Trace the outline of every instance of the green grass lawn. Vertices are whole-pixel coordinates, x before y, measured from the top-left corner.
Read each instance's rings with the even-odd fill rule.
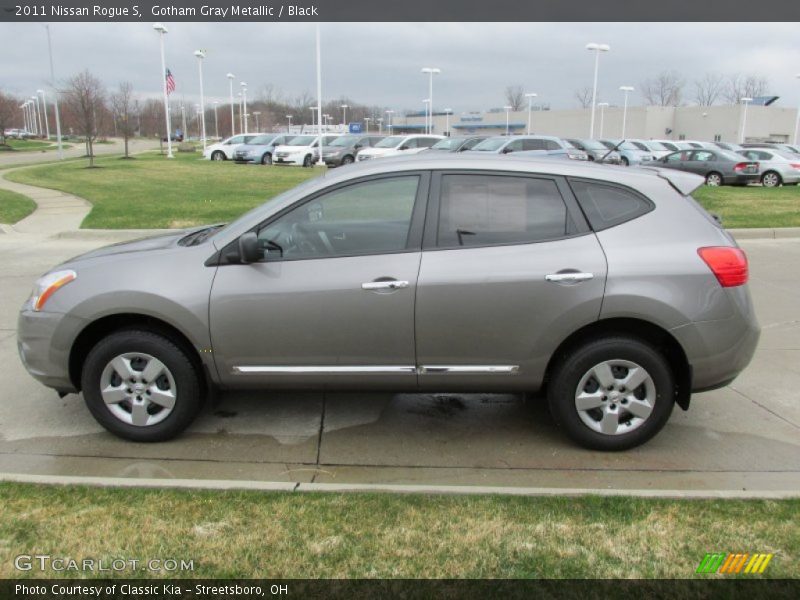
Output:
[[[96,158],[97,169],[87,169],[85,160],[56,166],[35,167],[9,173],[6,177],[11,180],[70,192],[88,200],[93,204],[93,209],[81,226],[86,228],[176,228],[208,223],[230,221],[255,206],[313,176],[320,174],[321,170],[289,167],[263,167],[201,160],[198,154],[176,154],[176,159],[168,160],[154,153],[136,155],[131,161],[118,158]]]
[[[800,227],[800,186],[785,186],[772,189],[754,186],[742,187],[723,186],[719,187],[701,187],[693,195],[705,208],[721,217],[724,227],[729,228],[777,227]]]
[[[87,228],[174,228],[232,220],[247,210],[319,173],[321,169],[304,169],[292,167],[269,167],[236,165],[230,162],[212,162],[199,159],[199,154],[179,154],[171,161],[155,153],[137,155],[134,160],[121,160],[117,157],[97,158],[96,163],[103,168],[87,169],[84,161],[30,168],[10,173],[8,179],[73,193],[90,201],[95,207],[81,226]],[[758,187],[726,187],[702,187],[694,194],[698,201],[709,210],[720,215],[726,228],[800,226],[800,186],[791,186],[769,189]]]
[[[0,223],[9,224],[13,224],[24,218],[33,212],[37,205],[30,199],[20,194],[2,189],[0,189]]]
[[[12,558],[19,554],[42,554],[79,559],[152,558],[194,560],[194,571],[177,574],[189,577],[251,577],[278,578],[323,577],[410,578],[418,577],[513,578],[548,577],[647,578],[692,577],[706,552],[762,552],[775,554],[763,577],[800,577],[800,534],[797,521],[800,501],[666,500],[617,497],[584,497],[580,498],[393,494],[331,494],[94,488],[81,486],[44,486],[2,482],[0,494],[0,577],[57,576],[51,573],[15,572]],[[145,577],[148,572],[117,572],[118,576]]]
[[[24,140],[6,139],[6,145],[11,148],[11,151],[36,151],[57,150],[57,144],[51,141],[31,139],[29,140]],[[71,147],[70,145],[61,143],[64,149]]]

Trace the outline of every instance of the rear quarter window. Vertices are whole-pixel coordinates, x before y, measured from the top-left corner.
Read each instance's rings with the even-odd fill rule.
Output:
[[[578,202],[593,230],[600,231],[626,222],[639,217],[654,209],[654,204],[642,195],[630,189],[618,185],[585,180],[570,179],[569,182]]]

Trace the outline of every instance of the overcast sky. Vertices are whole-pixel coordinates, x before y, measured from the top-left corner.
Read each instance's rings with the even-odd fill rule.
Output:
[[[504,89],[518,83],[555,108],[576,108],[575,90],[592,84],[593,56],[583,48],[587,42],[609,43],[612,51],[601,56],[599,101],[621,103],[620,85],[634,85],[663,70],[677,69],[688,81],[683,100],[692,103],[692,81],[707,72],[758,74],[770,80],[770,93],[781,97],[777,106],[796,107],[800,102],[800,42],[796,23],[739,24],[721,23],[397,23],[322,24],[323,99],[346,97],[362,103],[402,109],[420,109],[427,94],[427,78],[419,72],[424,65],[442,68],[433,85],[436,108],[451,107],[457,112],[504,106]],[[266,83],[293,99],[305,91],[316,97],[314,25],[305,23],[166,23],[171,31],[166,37],[167,64],[177,80],[177,98],[194,103],[199,96],[198,73],[193,51],[201,47],[208,52],[204,67],[205,91],[208,98],[228,99],[228,72],[249,83],[248,98],[257,97]],[[157,36],[149,23],[61,23],[51,25],[57,80],[87,68],[113,89],[122,80],[130,81],[141,96],[159,94],[160,60]],[[49,76],[45,30],[42,24],[1,24],[0,35],[5,48],[0,75],[0,89],[21,95],[31,95]],[[631,98],[632,104],[642,103],[637,91]]]

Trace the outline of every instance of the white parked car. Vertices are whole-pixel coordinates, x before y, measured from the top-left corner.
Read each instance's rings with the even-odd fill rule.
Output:
[[[319,152],[318,145],[320,136],[314,135],[299,135],[286,144],[276,147],[273,154],[273,165],[291,165],[309,167],[319,160]],[[322,134],[323,146],[330,144],[334,140],[341,136],[341,134]]]
[[[414,134],[412,135],[395,135],[385,138],[379,142],[374,147],[364,149],[359,152],[357,156],[357,161],[362,161],[382,157],[409,155],[418,153],[431,147],[444,138],[443,136],[431,135]]]
[[[233,160],[235,151],[239,146],[248,142],[252,139],[261,134],[255,133],[243,134],[235,135],[207,147],[203,154],[204,159],[221,161],[224,160]]]

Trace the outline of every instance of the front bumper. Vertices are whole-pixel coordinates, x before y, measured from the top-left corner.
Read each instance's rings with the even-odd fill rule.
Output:
[[[60,313],[42,312],[23,310],[18,316],[17,343],[20,357],[27,371],[36,379],[45,385],[61,392],[73,392],[77,391],[69,375],[69,356],[72,344],[78,332],[82,330],[85,324],[83,320]]]
[[[302,166],[304,161],[307,154],[302,152],[300,153],[294,153],[287,156],[282,156],[276,153],[273,158],[273,164],[281,165],[285,165]]]
[[[326,156],[323,155],[323,162],[329,167],[336,167],[341,166],[343,157],[342,155],[338,155]]]

